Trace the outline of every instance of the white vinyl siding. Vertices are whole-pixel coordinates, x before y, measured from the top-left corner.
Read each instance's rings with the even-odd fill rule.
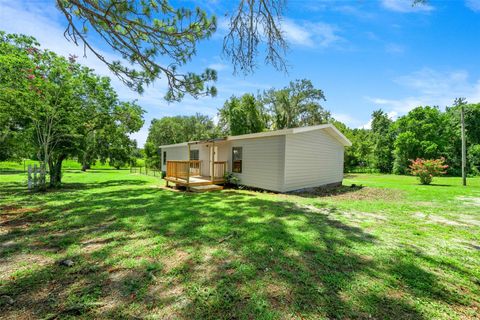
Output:
[[[162,158],[165,151],[166,153],[166,159],[167,161],[172,160],[188,160],[188,148],[185,146],[180,146],[176,147],[166,147],[162,148]],[[166,171],[166,163],[164,166],[163,162],[163,158],[162,161],[162,171]]]
[[[340,143],[324,130],[316,130],[308,132],[286,135],[285,166],[285,180],[284,191],[291,191],[299,189],[320,186],[332,183],[342,182],[343,178],[343,166],[344,148]]]
[[[232,141],[228,144],[228,153],[229,170],[231,170],[232,160],[232,147],[242,147],[242,173],[234,173],[240,180],[240,184],[252,187],[260,188],[273,191],[283,191],[284,173],[285,140],[285,136],[273,136],[271,137],[248,139]]]

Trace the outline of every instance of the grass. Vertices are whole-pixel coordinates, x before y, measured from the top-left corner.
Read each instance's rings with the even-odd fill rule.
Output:
[[[0,162],[0,172],[24,172],[28,169],[28,165],[34,166],[35,164],[39,167],[41,162],[34,160],[27,159],[29,160],[13,161],[4,161]],[[63,162],[62,166],[63,170],[80,170],[82,166],[77,160],[68,159]],[[92,167],[92,169],[114,169],[107,163],[103,164],[98,161]],[[144,159],[137,159],[137,166],[144,166]]]
[[[413,177],[382,175],[348,174],[344,182],[345,186],[333,192],[290,195],[228,190],[201,194],[193,194],[164,190],[162,181],[154,177],[132,174],[127,170],[93,170],[89,172],[71,171],[65,173],[63,189],[42,194],[32,194],[25,191],[25,174],[0,175],[0,314],[6,319],[54,318],[235,319],[479,319],[480,308],[480,178],[470,179],[468,188],[460,186],[460,178],[439,178],[430,186],[420,186]],[[68,268],[57,263],[70,258],[75,264]]]

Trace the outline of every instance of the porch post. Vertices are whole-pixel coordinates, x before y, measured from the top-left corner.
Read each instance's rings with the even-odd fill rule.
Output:
[[[211,155],[211,180],[213,183],[214,179],[214,168],[215,164],[214,163],[215,155],[215,151],[214,147],[215,147],[214,141],[212,141],[211,150],[212,148]]]

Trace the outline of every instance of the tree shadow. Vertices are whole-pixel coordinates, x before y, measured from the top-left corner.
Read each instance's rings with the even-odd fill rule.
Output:
[[[27,212],[15,218],[16,224],[7,228],[8,232],[0,234],[0,243],[12,243],[0,248],[0,255],[7,261],[19,260],[26,254],[39,254],[49,259],[29,272],[20,273],[3,281],[0,294],[10,296],[16,301],[13,306],[0,301],[0,310],[9,316],[19,315],[18,310],[34,317],[72,317],[115,318],[155,316],[162,318],[240,319],[293,317],[304,318],[389,318],[422,319],[423,315],[415,306],[401,298],[393,298],[367,288],[365,295],[359,298],[350,292],[353,283],[360,277],[374,277],[380,272],[396,273],[411,289],[409,295],[424,297],[430,288],[435,288],[432,299],[449,302],[452,297],[444,294],[444,288],[437,285],[438,279],[425,270],[401,261],[387,268],[371,257],[359,253],[355,248],[375,246],[379,239],[358,227],[346,224],[325,213],[316,212],[291,202],[234,191],[201,194],[177,193],[143,187],[144,180],[114,180],[99,183],[76,184],[71,193],[61,195],[64,203],[43,203],[41,212]],[[56,262],[68,258],[76,263],[72,268],[62,267]],[[99,187],[93,195],[75,192]],[[123,186],[117,190],[101,191],[106,186]]]

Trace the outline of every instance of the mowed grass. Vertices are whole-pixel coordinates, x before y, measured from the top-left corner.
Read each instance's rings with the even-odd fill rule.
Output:
[[[468,188],[461,187],[459,178],[439,178],[430,186],[420,186],[414,177],[354,174],[347,175],[344,187],[328,193],[289,195],[230,190],[199,194],[176,192],[163,189],[164,182],[157,178],[131,174],[126,170],[100,170],[87,172],[70,171],[65,174],[63,189],[42,194],[32,194],[25,191],[25,174],[0,175],[0,319],[62,318],[101,319],[105,318],[174,319],[479,319],[480,308],[480,179],[470,179]],[[62,266],[57,262],[70,258],[75,264],[71,267]]]
[[[22,160],[18,161],[4,161],[0,162],[0,173],[5,172],[3,173],[16,172],[27,172],[29,164],[33,167],[35,165],[40,166],[40,162],[35,160]],[[82,166],[78,161],[68,159],[63,161],[62,168],[65,170],[80,170]],[[92,164],[92,169],[115,169],[107,163],[103,164],[98,160],[93,166]],[[136,159],[136,166],[144,166],[144,159]]]

